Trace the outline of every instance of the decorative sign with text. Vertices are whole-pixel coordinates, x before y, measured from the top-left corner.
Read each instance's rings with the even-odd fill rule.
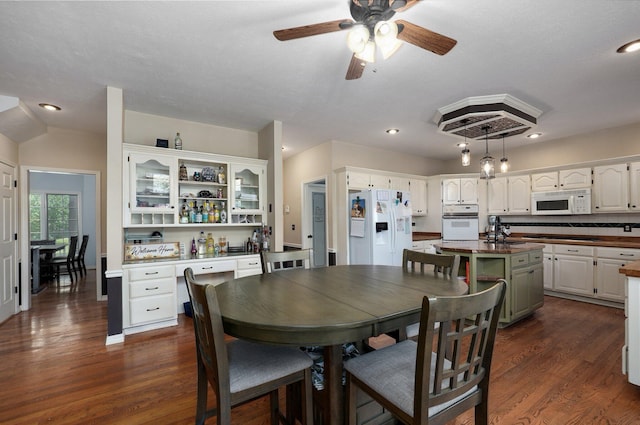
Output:
[[[175,242],[176,243],[165,243],[143,244],[125,244],[125,260],[142,260],[162,258],[180,257],[180,250],[179,243]]]

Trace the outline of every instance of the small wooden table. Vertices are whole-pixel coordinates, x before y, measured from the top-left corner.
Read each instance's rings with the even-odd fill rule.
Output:
[[[32,245],[31,248],[32,251],[38,250],[39,255],[36,257],[40,259],[37,267],[39,270],[39,277],[41,277],[45,280],[49,280],[52,276],[52,272],[48,263],[57,251],[62,250],[68,245],[64,243],[54,244]],[[37,287],[35,291],[32,287],[32,293],[37,293],[42,290],[40,283],[40,279],[38,279]],[[35,262],[35,257],[31,260]],[[33,272],[35,274],[35,267]]]
[[[342,424],[344,420],[342,385],[342,344],[360,341],[419,321],[423,296],[451,296],[467,294],[468,288],[464,282],[436,277],[429,272],[424,275],[402,271],[402,267],[366,265],[352,265],[310,269],[299,269],[245,277],[226,282],[216,287],[225,330],[229,335],[258,342],[299,346],[324,346],[324,382],[326,395],[323,416],[323,424]]]

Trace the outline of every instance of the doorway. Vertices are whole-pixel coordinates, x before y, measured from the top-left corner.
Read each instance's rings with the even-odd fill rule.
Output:
[[[0,322],[1,323],[18,312],[18,295],[15,289],[18,286],[16,269],[17,265],[16,219],[15,167],[0,162],[0,183],[1,213],[2,231],[0,235]]]
[[[322,178],[304,184],[302,232],[303,238],[303,249],[310,249],[311,253],[312,267],[323,267],[328,265],[326,213],[327,209],[326,204],[326,180]]]
[[[100,207],[101,201],[100,178],[100,172],[88,170],[57,169],[51,168],[23,166],[20,172],[20,203],[21,211],[30,212],[30,198],[32,193],[79,193],[78,202],[82,204],[78,209],[83,212],[81,217],[77,217],[79,223],[78,234],[81,240],[83,234],[89,234],[89,240],[86,251],[86,266],[92,269],[95,265],[96,280],[100,282],[101,270],[101,232]],[[21,255],[23,267],[21,273],[22,282],[30,282],[29,267],[30,234],[33,229],[30,228],[30,213],[25,213],[20,216],[20,237]],[[21,310],[29,310],[31,306],[31,289],[29,284],[23,284],[21,289],[22,303]],[[107,296],[103,294],[101,285],[96,285],[96,300],[105,300]]]

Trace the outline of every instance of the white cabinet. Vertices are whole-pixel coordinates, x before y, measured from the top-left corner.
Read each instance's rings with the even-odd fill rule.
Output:
[[[444,179],[442,183],[442,198],[444,204],[478,204],[478,178],[456,178],[454,179]]]
[[[577,169],[573,169],[531,174],[531,191],[535,192],[544,191],[564,190],[582,188],[587,188],[591,187],[591,168],[579,168]]]
[[[626,281],[625,318],[625,344],[622,349],[622,372],[628,376],[628,381],[636,385],[640,385],[640,277],[627,276]]]
[[[227,222],[228,212],[228,192],[227,177],[229,169],[228,163],[216,162],[209,162],[187,159],[180,159],[178,177],[178,200],[180,205],[179,218],[179,223],[197,225]]]
[[[629,171],[626,164],[614,164],[594,167],[593,202],[595,212],[604,212],[627,211],[629,207]]]
[[[124,225],[155,225],[174,224],[176,220],[176,209],[175,182],[177,174],[177,160],[174,156],[154,155],[124,151],[124,177],[123,181],[124,211]]]
[[[266,167],[262,165],[232,163],[230,166],[230,197],[232,201],[231,210],[231,223],[258,223],[262,222],[262,214],[266,214],[265,203],[266,198],[265,193],[265,189]]]
[[[530,179],[529,175],[524,175],[520,176],[512,176],[508,177],[508,214],[530,214],[530,205],[531,201],[530,196]]]
[[[389,176],[378,174],[374,174],[366,172],[348,171],[347,174],[347,185],[349,190],[383,189],[390,189],[390,180]]]
[[[619,269],[629,263],[640,259],[640,250],[619,248],[603,247],[598,247],[596,250],[597,257],[596,264],[596,274],[595,279],[596,297],[613,301],[623,302],[625,295],[625,276],[619,273]]]
[[[591,180],[591,168],[577,168],[579,169],[560,170],[558,173],[559,188],[563,190],[585,188],[590,188],[592,183]]]
[[[629,170],[630,202],[629,209],[632,211],[636,211],[640,210],[640,162],[635,162],[630,164]]]
[[[498,177],[488,181],[487,196],[488,214],[510,214],[529,215],[531,202],[530,197],[530,189],[531,181],[529,175],[518,175],[506,177]]]
[[[551,191],[558,190],[558,171],[553,172],[537,173],[531,174],[531,191],[537,192],[538,191]]]
[[[545,290],[554,290],[554,285],[553,276],[554,270],[553,247],[552,245],[547,244],[543,250],[543,281]]]
[[[571,245],[554,245],[554,274],[553,279],[554,285],[554,289],[563,292],[586,296],[593,297],[594,293],[594,247]]]
[[[409,182],[410,199],[412,208],[412,216],[423,216],[427,215],[428,210],[427,195],[427,183],[425,180],[415,179],[411,179]]]
[[[488,181],[487,188],[487,203],[488,207],[487,210],[489,214],[505,214],[508,210],[508,179],[505,177],[498,177]]]
[[[393,190],[400,191],[409,192],[410,188],[411,180],[406,177],[401,177],[393,176],[389,178],[389,188]]]
[[[261,260],[259,255],[254,255],[252,256],[238,258],[237,263],[236,278],[239,278],[248,276],[261,274],[263,273],[262,268]]]
[[[144,325],[149,326],[144,330],[148,329],[176,324],[177,316],[176,283],[173,266],[146,265],[127,270],[123,277],[123,328],[127,329]]]

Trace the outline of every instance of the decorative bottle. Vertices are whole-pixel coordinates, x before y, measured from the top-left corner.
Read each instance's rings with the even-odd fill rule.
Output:
[[[191,253],[192,257],[194,257],[196,256],[198,251],[197,250],[195,238],[192,239],[191,249]]]
[[[215,242],[211,232],[209,232],[207,236],[206,246],[206,250],[207,254],[214,254],[215,252]]]
[[[198,255],[202,255],[206,254],[206,239],[203,231],[201,231],[200,234],[198,241]]]
[[[182,140],[180,136],[180,133],[178,132],[175,137],[174,141],[175,145],[175,149],[180,150],[182,150]]]
[[[223,167],[221,166],[220,165],[217,177],[218,179],[218,183],[223,184],[225,184],[226,180],[226,178]]]
[[[202,212],[202,222],[204,223],[208,223],[209,219],[209,205],[208,200],[205,200],[204,206]]]
[[[196,208],[195,217],[195,222],[198,223],[202,223],[202,218],[203,220],[202,213],[202,206],[198,207],[200,208]]]
[[[215,204],[214,207],[214,221],[217,223],[221,222],[220,221],[220,211],[217,204]]]
[[[225,202],[222,202],[222,204],[220,214],[220,222],[222,223],[226,223],[227,221],[227,214],[225,204]]]
[[[196,212],[198,208],[197,205],[197,201],[194,200],[191,206],[190,215],[190,223],[196,223]]]

